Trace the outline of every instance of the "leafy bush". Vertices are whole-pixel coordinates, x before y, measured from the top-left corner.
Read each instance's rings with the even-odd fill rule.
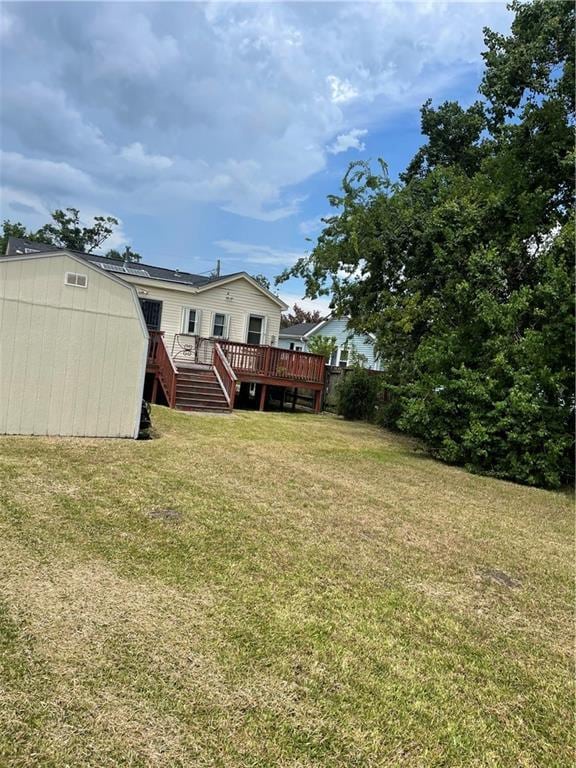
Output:
[[[337,342],[336,337],[332,336],[317,335],[312,337],[308,340],[307,347],[307,352],[314,354],[323,355],[328,363],[332,355],[337,349]]]
[[[376,405],[379,386],[377,377],[372,374],[367,370],[356,366],[350,370],[344,375],[336,390],[337,402],[337,413],[347,419],[361,419],[368,420],[373,417]]]

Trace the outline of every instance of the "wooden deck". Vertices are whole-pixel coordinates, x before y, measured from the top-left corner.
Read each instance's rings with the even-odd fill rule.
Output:
[[[260,409],[264,408],[268,386],[312,390],[314,394],[314,406],[317,413],[320,409],[325,377],[325,360],[323,356],[266,346],[254,345],[219,339],[192,336],[187,334],[180,334],[175,337],[171,354],[167,351],[162,332],[150,331],[150,341],[147,371],[154,374],[154,395],[160,385],[170,407],[176,407],[179,370],[186,371],[187,380],[190,381],[191,371],[211,369],[221,387],[230,411],[234,406],[237,382],[246,382],[260,384]]]

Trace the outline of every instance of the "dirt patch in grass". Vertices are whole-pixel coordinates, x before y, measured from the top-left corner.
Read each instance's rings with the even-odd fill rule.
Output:
[[[182,518],[182,513],[177,510],[169,508],[159,508],[150,510],[149,515],[153,519],[157,519],[169,521],[178,521]]]
[[[483,578],[509,588],[518,588],[522,586],[521,581],[498,569],[489,569],[482,572],[481,575]]]

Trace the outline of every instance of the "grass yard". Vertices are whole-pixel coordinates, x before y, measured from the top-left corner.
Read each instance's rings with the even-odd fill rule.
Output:
[[[573,509],[571,497],[474,476],[427,459],[408,441],[372,427],[324,416],[237,412],[231,416],[188,415],[156,408],[153,415],[161,437],[149,442],[0,437],[0,766],[41,768],[143,766],[299,767],[324,766],[555,768],[573,765],[572,607]]]

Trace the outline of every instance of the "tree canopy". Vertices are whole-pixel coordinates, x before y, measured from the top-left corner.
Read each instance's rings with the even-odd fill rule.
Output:
[[[259,284],[266,289],[270,291],[271,289],[271,284],[269,279],[264,275],[260,273],[251,276]]]
[[[281,327],[284,328],[303,323],[319,323],[323,318],[321,314],[318,310],[308,311],[304,309],[296,303],[292,306],[292,309],[282,315],[281,320]]]
[[[35,231],[28,231],[24,225],[19,222],[4,221],[0,241],[1,254],[5,253],[9,237],[17,237],[61,248],[90,253],[100,248],[113,233],[119,222],[114,216],[95,216],[90,226],[83,224],[80,218],[80,211],[75,208],[67,208],[63,210],[57,209],[51,213],[51,221]],[[130,246],[126,246],[123,252],[111,250],[104,255],[109,258],[118,258],[125,261],[140,261],[140,255],[132,250]]]
[[[278,279],[297,276],[305,280],[308,297],[331,294],[337,312],[348,315],[353,329],[374,332],[392,399],[384,413],[383,422],[422,438],[434,455],[474,471],[531,484],[557,488],[572,478],[574,391],[574,274],[574,4],[538,0],[529,4],[511,3],[515,16],[509,36],[485,30],[485,69],[478,102],[466,109],[451,101],[434,108],[429,101],[422,107],[422,131],[427,140],[396,183],[390,179],[384,161],[376,172],[368,163],[353,163],[344,177],[341,193],[328,199],[336,211],[329,219],[312,252]]]
[[[319,334],[309,337],[307,344],[307,352],[314,354],[323,355],[328,363],[333,353],[338,349],[336,336],[328,336]]]
[[[123,251],[119,251],[116,249],[111,249],[105,253],[105,257],[110,259],[119,260],[126,262],[141,262],[141,255],[134,251],[128,245],[124,247]]]

